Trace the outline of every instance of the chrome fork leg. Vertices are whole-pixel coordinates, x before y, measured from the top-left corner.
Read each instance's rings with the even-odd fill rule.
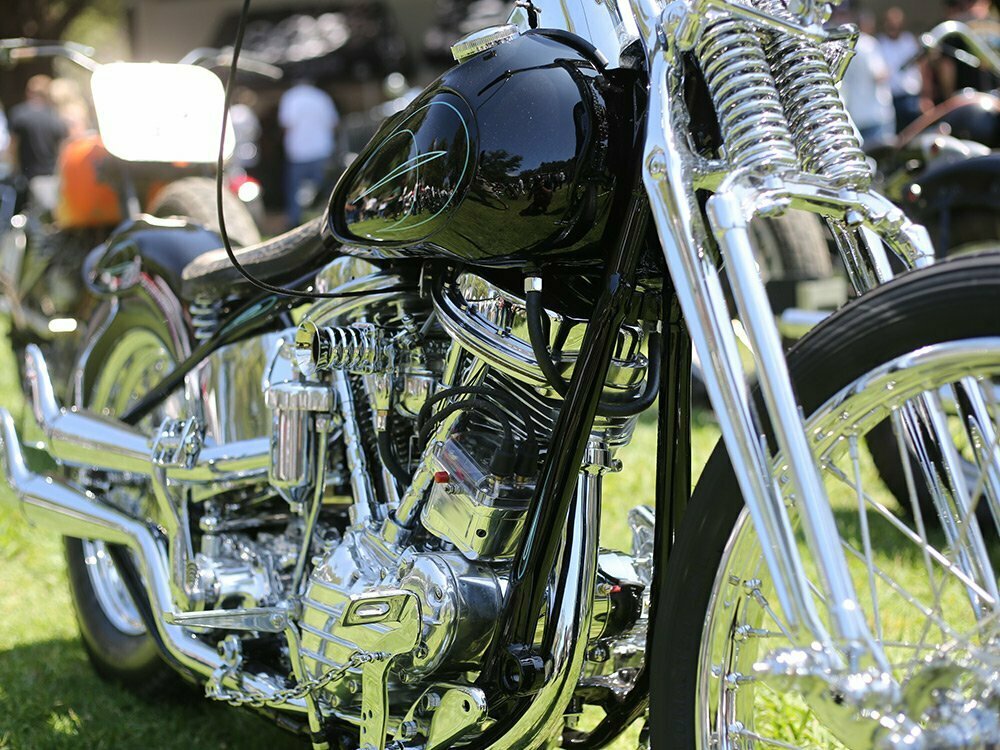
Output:
[[[789,631],[803,646],[817,640],[829,647],[830,639],[815,608],[793,533],[781,497],[772,489],[770,458],[753,420],[743,372],[719,277],[713,264],[697,241],[706,235],[694,197],[686,187],[692,183],[683,141],[675,130],[672,103],[683,99],[670,88],[677,83],[665,54],[653,55],[648,129],[644,159],[644,179],[661,245],[693,342],[708,373],[706,384],[740,487],[761,540],[761,547],[787,621]],[[853,635],[857,631],[853,623],[846,630]]]
[[[835,519],[805,431],[804,421],[794,393],[774,315],[755,263],[747,224],[753,213],[751,208],[745,212],[744,205],[754,205],[757,201],[743,202],[738,190],[728,190],[724,187],[707,202],[708,217],[720,246],[740,317],[744,323],[753,349],[757,376],[777,446],[787,461],[789,479],[794,490],[807,543],[818,569],[820,588],[826,600],[834,632],[839,640],[874,645],[863,617],[841,545]]]

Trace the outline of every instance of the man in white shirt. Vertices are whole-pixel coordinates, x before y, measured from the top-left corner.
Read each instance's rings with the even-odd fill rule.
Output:
[[[331,97],[308,81],[299,81],[283,94],[279,104],[278,120],[284,130],[285,170],[285,191],[287,218],[290,228],[301,223],[302,207],[309,203],[323,183],[327,167],[335,147],[334,131],[339,121],[339,114]]]
[[[860,35],[855,48],[855,55],[849,64],[842,82],[841,93],[847,108],[863,141],[870,142],[891,139],[895,134],[895,115],[889,83],[889,70],[880,52],[877,40],[871,35],[874,25],[873,19],[867,14],[859,14]]]
[[[883,33],[878,36],[879,48],[890,73],[890,84],[896,116],[896,123],[898,130],[904,128],[922,114],[920,97],[923,86],[922,73],[914,59],[922,49],[913,34],[905,30],[905,14],[900,7],[890,7],[883,16]]]

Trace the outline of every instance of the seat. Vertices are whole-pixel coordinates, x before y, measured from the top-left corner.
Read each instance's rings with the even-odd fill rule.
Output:
[[[254,245],[234,249],[236,257],[249,273],[262,281],[278,286],[286,285],[319,268],[332,253],[322,235],[323,220],[321,216],[278,236]],[[189,262],[182,271],[180,295],[188,301],[199,297],[216,297],[242,293],[253,286],[233,265],[224,247],[220,247],[202,253]]]

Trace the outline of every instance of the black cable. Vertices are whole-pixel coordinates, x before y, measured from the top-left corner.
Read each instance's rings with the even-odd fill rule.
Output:
[[[643,391],[637,397],[633,397],[626,400],[608,399],[602,399],[598,407],[598,414],[605,417],[629,417],[640,413],[650,407],[656,399],[659,391],[659,384],[662,360],[662,334],[657,331],[649,333],[648,342],[647,357],[648,361],[646,379]]]
[[[264,291],[280,295],[303,299],[336,299],[399,291],[411,291],[412,287],[391,287],[363,292],[308,292],[272,285],[255,277],[240,263],[232,246],[226,227],[223,206],[225,140],[233,86],[238,70],[238,61],[243,42],[251,0],[244,0],[238,24],[229,71],[229,77],[226,82],[222,126],[217,164],[216,187],[217,211],[220,233],[226,253],[234,267],[252,285]]]
[[[657,397],[661,359],[662,335],[658,332],[653,332],[649,335],[647,375],[643,390],[639,395],[622,399],[602,398],[597,407],[597,414],[604,417],[631,417],[650,407]],[[541,290],[528,290],[525,295],[525,308],[529,340],[537,362],[548,384],[561,396],[565,396],[568,391],[568,384],[559,371],[552,359],[546,344],[547,339],[543,323],[544,310],[541,303]]]
[[[447,398],[460,395],[469,395],[484,396],[493,399],[513,412],[518,412],[524,425],[525,439],[518,454],[515,469],[518,475],[526,477],[533,476],[536,470],[538,461],[538,443],[536,426],[527,406],[513,395],[487,386],[456,386],[435,394],[426,400],[417,417],[418,431],[430,416],[434,405]]]
[[[418,414],[417,421],[418,431],[430,417],[434,405],[440,401],[453,396],[466,395],[480,395],[492,398],[513,411],[518,411],[525,428],[525,437],[524,450],[532,453],[537,452],[537,433],[535,425],[530,413],[526,406],[511,394],[486,386],[455,386],[439,392],[427,399]]]
[[[410,483],[412,476],[399,461],[392,443],[392,437],[387,424],[385,429],[377,433],[377,447],[380,459],[401,487],[405,488]]]

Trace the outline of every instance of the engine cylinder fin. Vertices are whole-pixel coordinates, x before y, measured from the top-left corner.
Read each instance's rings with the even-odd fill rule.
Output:
[[[759,172],[771,172],[799,168],[799,161],[785,117],[778,91],[759,36],[747,23],[729,18],[710,23],[706,28],[697,47],[697,54],[718,118],[726,155],[734,167],[752,169]]]
[[[802,162],[806,170],[830,179],[841,186],[864,190],[871,184],[871,172],[845,106],[836,88],[834,75],[820,45],[783,33],[774,32],[768,39],[765,50]],[[783,0],[755,0],[760,9],[778,16],[792,18]]]

